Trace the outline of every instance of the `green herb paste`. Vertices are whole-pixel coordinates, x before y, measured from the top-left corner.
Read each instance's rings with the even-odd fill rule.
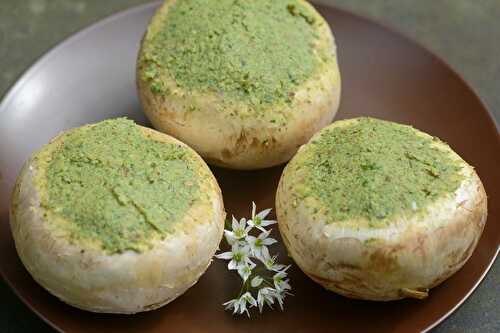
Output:
[[[173,224],[179,220],[198,196],[198,185],[192,160],[186,148],[173,144],[162,143],[148,138],[132,121],[124,119],[116,119],[73,130],[64,135],[62,144],[51,154],[46,171],[46,200],[43,204],[49,212],[65,219],[64,228],[68,231],[74,241],[85,240],[98,243],[102,249],[111,254],[128,250],[141,251],[150,247],[150,240],[160,238],[170,231]]]
[[[416,130],[408,126],[370,118],[358,118],[354,124],[326,129],[318,140],[312,142],[303,157],[304,164],[295,168],[304,168],[303,173],[304,177],[297,192],[300,198],[311,196],[319,201],[327,210],[328,221],[338,222],[351,219],[363,218],[373,222],[389,218],[397,214],[422,211],[426,205],[444,195],[453,193],[459,186],[463,178],[460,172],[463,162],[446,150],[436,148],[437,144],[444,145],[438,139],[425,135],[418,135]]]
[[[151,90],[155,93],[169,94],[161,78],[165,72],[174,79],[177,85],[183,88],[223,95],[226,101],[231,100],[243,101],[254,107],[290,101],[296,87],[308,79],[318,68],[318,62],[328,61],[329,56],[325,55],[325,49],[316,50],[314,45],[319,38],[317,25],[321,24],[319,15],[298,0],[177,0],[168,10],[167,14],[156,19],[161,20],[160,28],[145,39],[142,55],[142,78],[150,83]]]

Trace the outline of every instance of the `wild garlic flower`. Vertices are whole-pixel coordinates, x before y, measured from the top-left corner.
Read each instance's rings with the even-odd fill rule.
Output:
[[[273,280],[275,288],[278,292],[286,292],[287,290],[291,290],[291,287],[289,283],[289,279],[286,279],[287,275],[286,270],[291,266],[287,266],[284,270],[278,272],[273,276]]]
[[[265,254],[263,252],[263,256],[258,258],[265,266],[267,270],[277,272],[285,268],[287,266],[280,264],[277,263],[277,256],[270,257],[269,253]]]
[[[269,257],[269,249],[266,247],[278,242],[274,239],[269,236],[272,230],[268,230],[270,231],[261,232],[259,236],[257,237],[250,235],[246,236],[246,239],[254,257],[260,258],[264,258]]]
[[[247,221],[243,217],[238,223],[238,221],[233,215],[232,220],[232,230],[224,230],[225,237],[227,242],[231,245],[232,245],[236,242],[243,239],[248,236],[248,231],[252,228],[249,226],[247,226]]]
[[[245,283],[250,276],[251,276],[253,268],[255,268],[255,263],[251,262],[249,264],[243,265],[237,268],[238,273]]]
[[[233,314],[242,314],[246,312],[248,317],[250,317],[249,313],[248,308],[251,307],[257,306],[257,302],[250,292],[247,292],[235,299],[229,301],[223,304],[224,305],[226,310],[233,310]],[[249,304],[249,307],[247,308],[247,304]]]
[[[271,220],[265,220],[265,219],[269,213],[270,213],[271,209],[266,209],[256,214],[256,205],[253,201],[252,204],[252,218],[247,222],[249,226],[254,227],[264,232],[267,230],[264,227],[277,223],[277,221]]]
[[[272,288],[268,287],[264,287],[264,288],[259,289],[258,293],[257,302],[260,314],[261,313],[262,313],[264,305],[268,305],[272,310],[273,303],[274,305],[274,300],[276,292],[277,291]]]
[[[242,245],[238,243],[234,243],[232,246],[231,251],[222,253],[216,256],[216,258],[226,260],[231,260],[228,264],[228,270],[237,270],[242,267],[253,264],[249,257],[250,251],[250,247],[247,245]]]
[[[237,271],[243,282],[240,292],[238,297],[223,304],[226,310],[233,310],[233,314],[241,314],[246,313],[250,318],[249,308],[258,307],[261,313],[265,305],[271,308],[277,302],[283,311],[284,300],[291,289],[286,271],[290,267],[277,263],[277,256],[271,256],[268,247],[278,242],[270,237],[271,231],[264,228],[277,222],[273,220],[265,220],[271,210],[269,208],[256,214],[256,205],[252,202],[252,217],[249,221],[243,218],[238,221],[233,215],[231,225],[229,229],[224,230],[226,241],[231,247],[231,251],[226,252],[216,255],[217,259],[229,260],[228,269]],[[257,259],[258,265],[251,259]],[[261,231],[257,236],[256,230]],[[256,292],[257,299],[253,296]]]

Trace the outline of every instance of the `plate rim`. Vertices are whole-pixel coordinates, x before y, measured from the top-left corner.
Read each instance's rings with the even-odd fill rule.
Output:
[[[9,106],[11,100],[22,87],[38,70],[42,66],[65,47],[77,41],[93,31],[111,22],[118,20],[135,12],[140,12],[151,7],[158,7],[164,0],[156,0],[149,3],[139,5],[115,12],[95,21],[80,29],[70,34],[44,52],[37,58],[17,77],[15,81],[7,90],[0,100],[0,113]],[[479,104],[482,108],[481,112],[486,114],[489,120],[489,124],[500,133],[500,121],[497,122],[492,113],[491,109],[470,83],[458,71],[435,52],[422,44],[422,43],[388,23],[384,21],[379,21],[372,17],[363,15],[333,4],[325,2],[325,0],[310,0],[313,4],[331,8],[360,20],[379,27],[388,32],[399,36],[407,42],[416,46],[428,55],[441,66],[445,69],[467,89],[471,92],[472,96]],[[463,305],[468,298],[473,294],[489,272],[499,256],[500,252],[500,244],[499,242],[495,253],[491,258],[487,266],[480,276],[468,292],[451,308],[437,320],[424,329],[422,332],[426,333],[438,326],[459,308]],[[52,328],[58,332],[65,332],[42,314],[24,297],[7,276],[0,265],[0,276],[13,293],[20,299],[22,303],[42,320]],[[497,141],[500,143],[500,134]]]

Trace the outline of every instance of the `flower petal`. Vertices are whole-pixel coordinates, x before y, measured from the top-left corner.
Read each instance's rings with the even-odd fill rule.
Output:
[[[243,280],[245,282],[250,276],[252,272],[252,267],[251,267],[247,265],[243,265],[245,266],[241,266],[238,268],[238,272],[240,276]]]
[[[281,271],[282,270],[278,271],[275,275],[274,273],[273,279],[275,280],[278,280],[283,278],[287,276],[287,273],[285,271]]]
[[[267,209],[266,209],[260,212],[255,216],[258,217],[263,220],[264,220],[271,211],[273,209],[269,208]]]
[[[288,279],[282,282],[282,289],[285,290],[290,290],[292,289],[289,283],[289,280]]]
[[[266,252],[268,253],[262,253],[262,256],[259,258],[258,258],[267,268],[267,263],[271,261],[272,259],[268,251]]]
[[[234,309],[233,314],[234,314],[238,313],[240,305],[240,304],[239,302],[235,302],[234,307]]]
[[[234,270],[238,268],[238,264],[235,260],[231,260],[228,265],[228,269],[230,270]]]
[[[250,244],[254,244],[257,239],[256,237],[251,235],[247,235],[246,237],[246,241]]]
[[[272,271],[279,271],[285,267],[285,266],[281,264],[277,264],[273,267]]]
[[[258,299],[258,304],[259,312],[262,313],[264,303],[264,299],[259,292]]]
[[[246,306],[246,300],[243,294],[243,296],[240,297],[239,306],[240,304],[240,312],[238,313],[243,314],[246,310],[248,313]]]
[[[270,256],[268,248],[266,246],[262,246],[260,250],[260,255],[264,258],[269,258]]]
[[[241,247],[240,246],[239,252],[243,254],[244,255],[248,256],[250,253],[250,247],[249,245],[245,245]]]
[[[243,247],[238,243],[240,242],[236,242],[232,245],[231,250],[231,252],[234,254],[239,253],[241,248]]]
[[[238,228],[238,223],[237,219],[236,219],[233,214],[232,219],[232,229],[233,231]]]
[[[290,265],[286,266],[282,271],[283,272],[285,272],[292,266]]]
[[[283,303],[285,295],[282,293],[278,291],[274,291],[273,294],[274,298],[277,300],[282,311],[283,311]]]
[[[257,306],[257,302],[253,296],[250,292],[246,292],[246,293],[242,295],[240,299],[244,299],[246,303],[247,302],[252,306]]]
[[[238,299],[233,299],[231,300],[226,302],[221,305],[225,306],[225,310],[228,310],[234,307],[236,301],[237,303]]]
[[[273,244],[278,242],[276,241],[278,240],[276,240],[272,238],[267,238],[263,240],[262,243],[262,244],[268,246]]]
[[[219,254],[215,256],[216,258],[224,260],[229,260],[233,258],[233,252],[226,252]]]
[[[274,220],[262,220],[260,224],[263,228],[264,227],[275,224],[278,222]]]
[[[253,296],[250,296],[247,300],[249,303],[250,304],[253,306],[257,306],[257,302]]]
[[[255,225],[256,228],[263,232],[267,231],[266,230],[263,226],[259,225]]]
[[[260,236],[259,234],[258,239],[264,240],[270,235],[271,231],[272,230],[267,230],[265,231],[260,233]]]
[[[227,242],[229,245],[233,245],[234,243],[237,239],[232,231],[226,230],[224,230],[224,234]]]

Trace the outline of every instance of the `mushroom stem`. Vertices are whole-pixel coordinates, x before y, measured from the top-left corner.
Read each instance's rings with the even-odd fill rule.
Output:
[[[411,289],[407,288],[402,288],[400,291],[401,294],[406,297],[418,299],[424,299],[428,297],[428,289],[420,290]]]

